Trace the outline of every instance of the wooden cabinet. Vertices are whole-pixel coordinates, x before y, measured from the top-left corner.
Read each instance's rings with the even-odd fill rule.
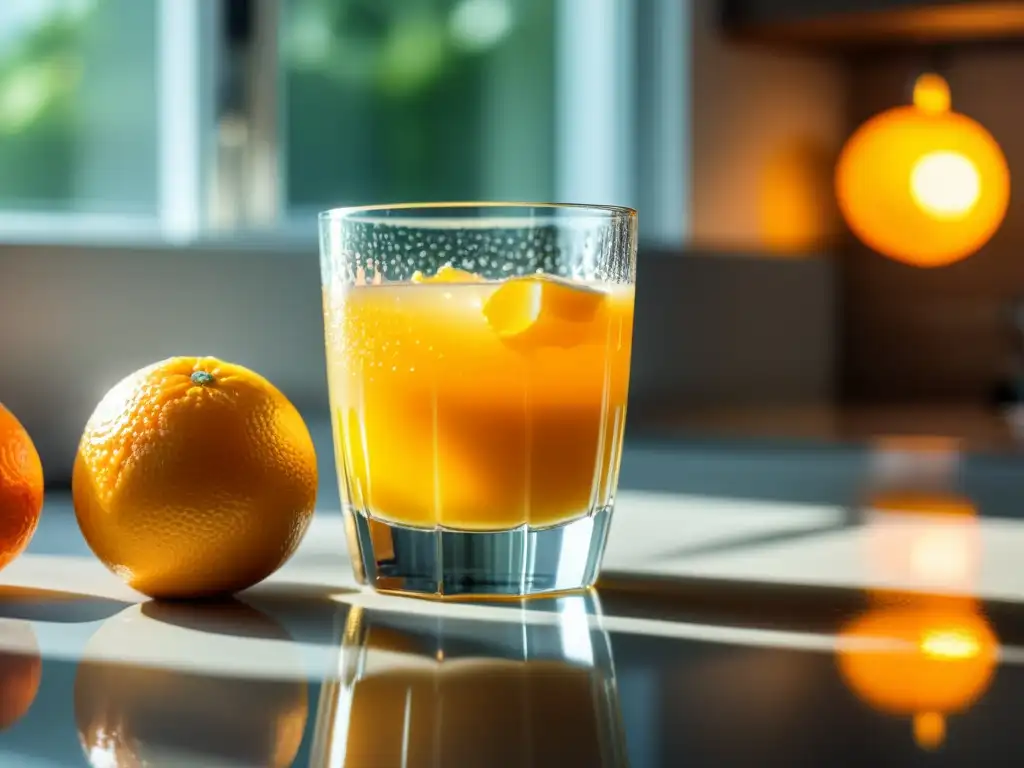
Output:
[[[741,38],[824,47],[851,48],[915,44],[938,44],[996,40],[1024,40],[1024,2],[1005,0],[722,0],[722,19],[728,33]]]

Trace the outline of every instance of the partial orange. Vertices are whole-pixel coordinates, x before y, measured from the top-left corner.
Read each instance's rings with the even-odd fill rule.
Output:
[[[17,557],[27,546],[37,527],[43,504],[44,485],[42,465],[34,444],[25,429],[10,411],[0,404],[0,568],[4,567]]]
[[[265,378],[240,366],[207,357],[174,357],[146,367],[123,379],[104,397],[85,426],[73,472],[73,496],[76,515],[84,537],[96,556],[133,588],[154,598],[191,598],[238,592],[268,577],[293,554],[311,522],[317,491],[317,468],[314,447],[307,428],[295,407]]]

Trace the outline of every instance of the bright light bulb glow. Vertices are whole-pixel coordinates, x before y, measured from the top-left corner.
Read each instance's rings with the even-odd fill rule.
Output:
[[[913,166],[910,181],[912,199],[925,213],[938,220],[956,220],[965,218],[977,204],[981,194],[981,179],[977,167],[969,158],[958,152],[946,151],[937,151],[924,154]]]

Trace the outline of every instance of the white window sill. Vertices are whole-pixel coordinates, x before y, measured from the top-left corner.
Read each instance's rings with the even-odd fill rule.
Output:
[[[218,232],[208,231],[190,234],[167,230],[156,217],[144,215],[12,212],[0,212],[1,247],[17,247],[21,246],[134,249],[142,251],[165,250],[237,251],[304,252],[317,249],[316,218],[296,219],[276,227]]]

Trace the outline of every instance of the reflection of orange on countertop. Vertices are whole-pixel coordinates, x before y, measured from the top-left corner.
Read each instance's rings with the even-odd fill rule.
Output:
[[[872,609],[847,625],[841,632],[837,663],[842,679],[856,696],[877,711],[893,716],[913,718],[915,739],[922,748],[935,748],[944,741],[946,716],[969,710],[989,687],[996,668],[998,649],[997,637],[985,617],[975,608],[963,603],[958,607],[952,603],[945,607],[938,604],[917,606],[898,606]]]
[[[38,692],[41,678],[42,662],[36,637],[30,622],[0,619],[0,687],[0,731],[8,729],[20,720],[29,710]]]
[[[301,656],[290,644],[291,637],[276,620],[243,603],[199,604],[150,602],[127,609],[105,621],[88,641],[76,671],[74,687],[74,713],[79,739],[88,761],[92,766],[210,765],[209,755],[217,755],[224,765],[257,765],[280,768],[292,765],[300,748],[308,718],[308,688]],[[182,655],[159,665],[136,657],[140,646],[165,647],[166,640],[187,635],[190,627],[211,634],[215,627],[230,627],[242,637],[274,640],[278,649],[272,663],[289,671],[288,676],[255,678],[190,668],[187,648],[179,645],[173,649]]]

